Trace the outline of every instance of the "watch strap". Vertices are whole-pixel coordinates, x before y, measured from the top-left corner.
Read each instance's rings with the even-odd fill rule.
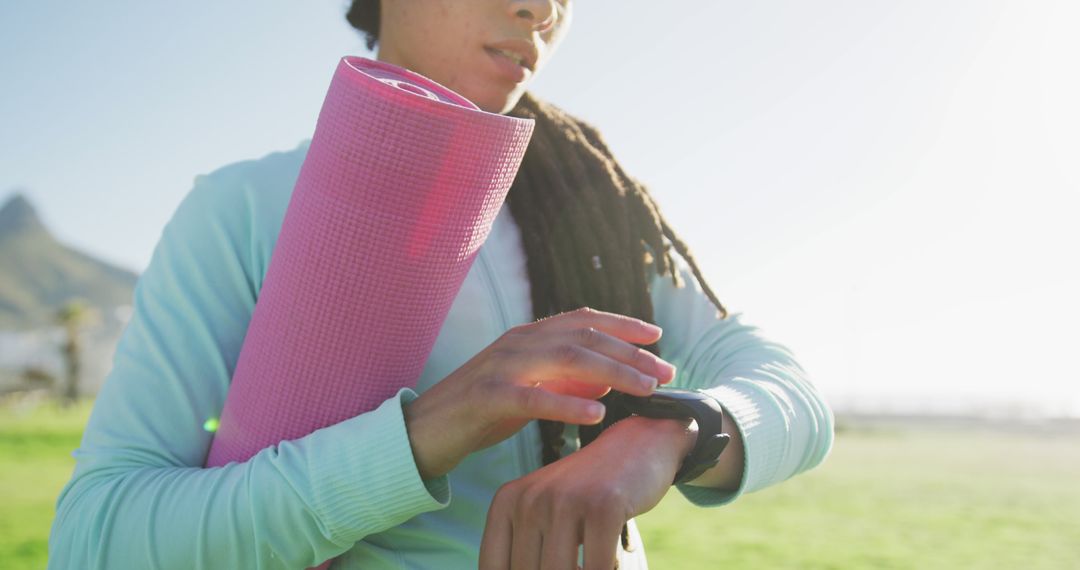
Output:
[[[632,414],[655,418],[680,419],[694,419],[698,425],[698,436],[694,446],[684,458],[681,466],[673,478],[673,485],[691,481],[718,463],[719,456],[730,440],[730,435],[723,433],[723,409],[714,398],[698,390],[659,389],[649,396],[641,397],[620,393],[617,402],[621,408],[615,415],[620,419]]]

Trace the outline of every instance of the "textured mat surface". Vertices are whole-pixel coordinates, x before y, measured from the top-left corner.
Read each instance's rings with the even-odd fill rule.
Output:
[[[485,112],[463,97],[422,76],[396,66],[356,56],[344,56],[335,71],[283,221],[282,226],[239,358],[206,465],[216,466],[247,459],[265,447],[299,437],[373,409],[404,386],[415,386],[450,308],[511,186],[532,133],[534,121]]]

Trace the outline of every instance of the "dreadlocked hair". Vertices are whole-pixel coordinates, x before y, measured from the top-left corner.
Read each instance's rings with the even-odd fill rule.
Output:
[[[353,0],[346,13],[345,18],[350,25],[365,35],[365,42],[368,50],[372,50],[377,43],[380,31],[380,0]]]
[[[586,306],[655,323],[646,267],[654,265],[658,275],[670,274],[676,287],[684,287],[670,250],[672,245],[691,267],[695,277],[723,320],[729,314],[709,287],[688,247],[670,228],[644,186],[621,168],[595,127],[525,92],[508,115],[535,120],[534,130],[515,179],[505,201],[519,228],[526,253],[534,320],[538,320]],[[380,0],[352,0],[345,17],[350,25],[365,35],[369,51],[379,42]],[[565,442],[564,423],[538,419],[542,443],[541,459],[544,466],[560,459]],[[587,445],[597,437],[604,426],[579,426],[580,445]],[[621,538],[624,550],[630,548],[627,525],[623,526]],[[658,343],[640,347],[660,357]]]
[[[507,115],[535,120],[534,132],[505,202],[520,229],[526,254],[534,320],[584,307],[631,316],[651,323],[655,322],[647,278],[647,265],[654,264],[659,275],[670,274],[676,287],[684,287],[666,239],[687,262],[721,319],[729,314],[706,283],[687,245],[671,230],[644,185],[624,172],[595,127],[526,92]],[[558,460],[565,444],[564,423],[542,419],[538,421],[542,442],[541,462],[546,465]],[[592,426],[581,426],[579,433],[581,446],[590,443],[600,432]],[[627,525],[622,528],[622,548],[630,548]],[[658,343],[640,347],[661,357]]]

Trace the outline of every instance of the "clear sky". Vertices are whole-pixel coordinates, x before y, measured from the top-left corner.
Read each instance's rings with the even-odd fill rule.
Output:
[[[533,92],[598,125],[627,171],[647,184],[674,228],[689,243],[720,301],[793,351],[836,407],[881,410],[977,411],[987,407],[1080,416],[1080,254],[1080,74],[1078,70],[1080,4],[1072,0],[797,0],[658,2],[639,0],[576,0],[575,20],[566,42],[533,84]],[[102,3],[16,0],[0,3],[0,200],[22,187],[60,240],[137,271],[145,267],[162,227],[196,176],[232,162],[286,149],[311,136],[332,72],[342,54],[367,54],[360,35],[347,26],[343,1],[234,0],[163,3],[118,0]]]

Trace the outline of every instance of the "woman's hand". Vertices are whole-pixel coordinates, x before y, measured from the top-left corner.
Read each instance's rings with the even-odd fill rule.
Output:
[[[584,570],[610,570],[614,567],[622,526],[631,518],[652,509],[671,487],[673,478],[694,442],[696,431],[687,428],[689,421],[645,418],[634,416],[617,422],[599,435],[592,443],[561,459],[502,486],[496,494],[489,509],[480,551],[479,566],[480,570],[578,569],[578,544],[584,544]]]
[[[631,317],[591,309],[587,307],[512,328],[462,366],[405,406],[404,415],[412,449],[421,477],[427,479],[444,475],[468,454],[504,440],[535,418],[579,424],[596,424],[604,417],[603,405],[594,401],[613,389],[635,395],[649,395],[659,383],[669,382],[675,375],[674,367],[634,344],[654,344],[662,333],[659,328]]]

